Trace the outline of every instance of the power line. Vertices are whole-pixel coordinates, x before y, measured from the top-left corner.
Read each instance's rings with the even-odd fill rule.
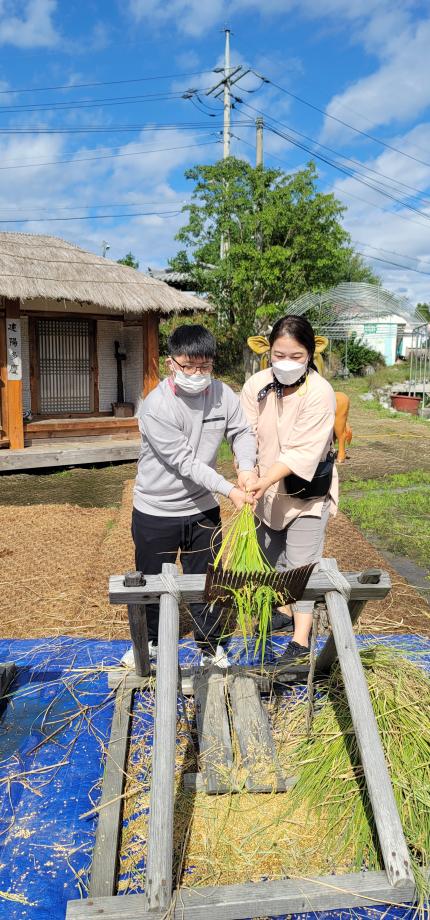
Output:
[[[389,209],[363,198],[361,195],[357,195],[349,191],[347,191],[343,190],[339,194],[342,196],[350,197],[368,205],[390,215],[392,218],[401,219],[408,222],[414,223],[424,229],[429,229],[428,225],[414,218]]]
[[[403,214],[399,214],[394,211],[394,216],[418,225],[428,230],[428,227],[412,217],[407,217]],[[389,253],[393,250],[387,250],[372,246],[368,243],[363,243],[357,240],[350,240],[354,246],[366,246],[371,249],[375,249],[379,252],[385,252]],[[366,204],[377,209],[393,216],[393,211],[390,211],[371,201],[365,200]],[[245,138],[241,137],[237,134],[232,134],[232,137],[254,150],[254,145],[245,140]],[[408,256],[403,253],[397,252],[392,253],[406,259],[414,259],[417,261],[426,261],[416,256]],[[266,153],[266,155],[276,160],[284,166],[288,165],[273,153]],[[344,192],[345,195],[350,195],[354,198],[358,198],[359,202],[364,200],[360,197],[349,192]],[[365,258],[372,259],[373,257],[361,252],[359,254]],[[414,271],[415,269],[404,266],[402,267],[407,271]],[[398,266],[400,268],[403,266]]]
[[[423,198],[420,190],[413,186],[407,185],[392,177],[366,166],[358,161],[345,156],[334,149],[321,144],[308,136],[299,132],[272,116],[236,97],[237,101],[241,104],[286,129],[309,141],[316,146],[334,153],[338,157],[342,160],[356,164],[364,171],[370,172],[382,179],[386,179],[390,182],[404,187],[410,189],[419,193],[419,199],[429,203],[429,199]],[[284,138],[295,146],[299,147],[314,156],[322,160],[329,165],[342,171],[342,167],[313,150],[304,145],[302,146],[290,136],[289,136]],[[379,182],[382,187],[381,190],[375,186],[369,186],[383,194],[384,183]],[[347,175],[359,181],[350,170],[348,171],[344,167],[343,172],[347,171]],[[273,132],[277,133],[270,124],[266,127]],[[409,194],[408,198],[416,198],[417,196]],[[405,207],[409,207],[404,201],[401,202]],[[281,132],[278,136],[284,136]],[[418,211],[425,216],[424,212]],[[367,177],[372,180],[371,176]]]
[[[109,97],[93,100],[79,100],[68,102],[45,103],[36,105],[0,107],[0,114],[9,114],[31,113],[64,111],[77,110],[92,108],[134,104],[142,102],[169,101],[176,101],[183,98],[182,92],[172,92],[170,93],[162,93],[117,97]]]
[[[119,218],[145,216],[163,216],[168,220],[183,212],[181,208],[175,210],[161,211],[148,211],[128,213],[112,214],[82,215],[77,216],[59,217],[30,218],[4,219],[0,219],[0,224],[9,224],[59,222],[83,220],[118,219]]]
[[[204,123],[200,122],[178,122],[150,124],[146,122],[142,124],[118,125],[110,125],[102,126],[98,125],[83,127],[64,127],[52,128],[32,126],[27,126],[16,128],[0,127],[0,133],[7,136],[36,135],[79,134],[129,132],[159,131],[179,129],[184,130],[208,130],[209,124],[206,120]],[[243,126],[252,126],[253,122],[248,120],[237,123]],[[222,123],[218,126],[222,128]]]
[[[88,157],[78,157],[53,161],[41,162],[33,162],[21,164],[5,166],[0,166],[0,171],[30,168],[50,167],[58,165],[71,164],[82,162],[95,161],[107,159],[128,158],[159,152],[181,150],[186,150],[199,147],[211,146],[220,142],[220,139],[216,140],[181,146],[177,146],[157,148],[143,148],[140,150],[129,153],[105,154]]]
[[[358,250],[359,254],[368,259],[377,261],[405,271],[417,273],[423,275],[430,276],[430,271],[424,271],[417,268],[413,268],[408,266],[402,265],[393,261],[361,252]]]
[[[122,206],[136,207],[140,205],[145,205],[170,204],[164,199],[158,199],[156,200],[146,200],[130,202],[131,201],[124,201],[117,203],[105,202],[97,204],[93,204],[81,203],[80,205],[61,207],[54,207],[58,211],[70,211],[84,209],[89,209],[105,207],[124,207]],[[12,207],[0,207],[0,212],[10,212],[15,213],[24,212],[28,212],[28,208]],[[36,206],[35,209],[38,213],[43,212],[51,213],[53,208],[45,208]],[[185,200],[176,203],[184,206],[191,204],[191,199]]]
[[[383,141],[367,132],[359,129],[347,122],[337,117],[332,115],[310,102],[286,89],[270,79],[259,74],[253,70],[254,75],[260,78],[264,82],[273,86],[282,92],[323,115],[328,118],[371,140],[376,143],[405,157],[428,167],[430,167],[430,163],[422,160],[406,152],[395,146]]]
[[[25,93],[42,92],[65,90],[71,90],[77,88],[87,88],[145,82],[167,79],[174,79],[178,78],[203,75],[214,72],[210,69],[206,70],[184,73],[166,74],[162,75],[123,79],[119,80],[78,83],[62,85],[27,88],[12,88],[0,91],[0,95],[21,94]]]
[[[388,250],[381,247],[374,246],[371,244],[362,241],[352,240],[354,245],[362,246],[384,253],[391,255],[395,255],[407,259],[413,259],[418,262],[430,262],[429,258],[418,256],[413,256],[398,252],[399,251]]]
[[[400,199],[386,190],[385,188],[372,184],[372,181],[366,181],[366,177],[354,175],[352,171],[317,153],[307,146],[300,143],[290,136],[267,124],[268,130],[291,143],[298,148],[303,150],[313,156],[357,182],[367,187],[392,200],[406,209],[418,214],[428,220],[430,220],[430,215]]]
[[[424,229],[429,229],[429,226],[421,221],[397,212],[390,210],[379,205],[349,191],[342,190],[341,194],[355,199],[389,215],[417,225]],[[266,156],[276,160],[287,169],[291,167],[283,160],[271,152],[266,151]],[[240,136],[232,133],[232,137],[254,150],[254,145],[250,143]]]

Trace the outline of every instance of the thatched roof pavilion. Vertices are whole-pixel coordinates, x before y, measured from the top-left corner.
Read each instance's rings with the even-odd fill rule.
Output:
[[[147,311],[156,311],[162,314],[175,312],[203,310],[207,307],[204,301],[189,294],[174,290],[167,284],[155,277],[94,254],[56,237],[21,233],[0,232],[0,297],[25,301],[39,298],[97,305],[116,312],[140,314]]]
[[[0,232],[0,445],[16,449],[24,447],[24,438],[65,436],[65,432],[87,431],[91,435],[125,427],[137,429],[134,418],[127,423],[121,415],[132,415],[141,394],[147,394],[158,381],[158,326],[160,319],[175,313],[191,313],[210,309],[206,301],[183,291],[174,289],[161,280],[92,253],[57,237],[19,233]]]

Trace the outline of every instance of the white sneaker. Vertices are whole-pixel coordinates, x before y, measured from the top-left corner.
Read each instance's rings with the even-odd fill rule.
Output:
[[[221,669],[227,669],[230,665],[228,659],[227,653],[222,645],[218,644],[216,650],[215,654],[203,653],[201,661],[202,666],[215,666]]]
[[[133,647],[130,647],[124,654],[121,659],[120,664],[133,669],[135,668],[135,662],[134,658]],[[148,644],[149,653],[149,657],[150,661],[155,662],[157,659],[158,646],[152,641],[149,641]]]

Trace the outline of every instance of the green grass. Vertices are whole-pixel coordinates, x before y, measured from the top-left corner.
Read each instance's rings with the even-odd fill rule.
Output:
[[[221,444],[218,454],[218,462],[225,462],[232,461],[233,457],[232,451],[227,441],[224,439]]]
[[[423,470],[411,470],[413,471],[386,476],[383,478],[363,480],[364,479],[353,479],[342,482],[342,496],[351,492],[355,492],[390,491],[394,489],[410,488],[424,486],[430,486],[430,472]]]
[[[418,488],[408,492],[392,492],[396,485],[402,489],[404,482],[406,487],[420,480],[420,476],[427,476],[420,482],[428,484],[429,475],[415,471],[410,474],[401,474],[381,480],[371,480],[362,485],[368,493],[360,498],[342,497],[340,503],[340,509],[369,536],[375,534],[389,551],[408,557],[428,570],[430,569],[430,490]],[[355,481],[347,485],[351,490],[359,487]]]

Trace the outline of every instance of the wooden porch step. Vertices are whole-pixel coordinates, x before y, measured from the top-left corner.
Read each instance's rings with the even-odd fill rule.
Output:
[[[138,433],[138,424],[136,418],[119,418],[109,416],[105,417],[70,418],[56,419],[44,419],[28,422],[24,429],[26,438],[30,437],[32,441],[35,439],[81,437],[101,436],[105,435],[125,437],[129,434],[135,437]]]

